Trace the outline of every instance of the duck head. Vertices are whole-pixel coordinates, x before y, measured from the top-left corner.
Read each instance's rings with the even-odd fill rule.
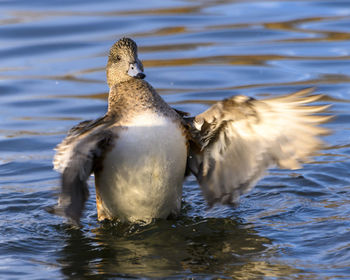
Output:
[[[143,66],[141,62],[138,58],[137,51],[137,45],[132,39],[128,38],[122,38],[113,45],[110,50],[109,55],[107,66],[107,82],[110,88],[114,85],[118,83],[127,81],[134,78],[142,79],[145,78],[145,74],[143,72]]]

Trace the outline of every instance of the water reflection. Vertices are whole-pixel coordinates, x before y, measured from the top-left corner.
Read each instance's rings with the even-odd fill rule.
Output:
[[[65,245],[61,251],[58,261],[62,266],[62,273],[68,277],[86,277],[95,275],[112,276],[118,276],[127,275],[132,276],[165,277],[173,275],[205,274],[233,276],[246,273],[247,267],[254,267],[253,271],[269,270],[270,265],[260,260],[262,255],[267,252],[267,247],[272,241],[257,234],[255,230],[235,220],[229,219],[209,219],[184,217],[178,220],[157,221],[147,226],[118,224],[106,222],[95,228],[89,234],[80,230],[70,229],[65,230],[66,240]],[[281,272],[285,271],[285,266]]]

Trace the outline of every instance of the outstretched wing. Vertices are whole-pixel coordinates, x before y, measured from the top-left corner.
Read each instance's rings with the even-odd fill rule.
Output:
[[[104,117],[94,121],[85,121],[72,128],[65,139],[56,148],[57,152],[54,159],[54,168],[62,173],[61,182],[61,191],[59,196],[58,205],[51,210],[54,214],[67,217],[72,223],[78,225],[84,206],[89,194],[87,180],[98,164],[98,161],[106,150],[112,145],[112,132],[108,128],[108,118]]]
[[[306,161],[314,152],[321,148],[323,143],[318,136],[330,133],[327,129],[317,126],[329,120],[332,116],[318,115],[327,109],[330,105],[317,106],[308,104],[320,99],[323,95],[310,95],[313,89],[305,89],[292,94],[259,101],[245,96],[235,96],[217,103],[201,114],[195,117],[191,124],[191,132],[199,147],[190,149],[189,166],[191,171],[197,178],[207,202],[211,206],[216,203],[230,204],[236,202],[240,195],[250,190],[254,185],[264,174],[267,168],[276,165],[281,168],[292,169],[299,169],[301,163]]]

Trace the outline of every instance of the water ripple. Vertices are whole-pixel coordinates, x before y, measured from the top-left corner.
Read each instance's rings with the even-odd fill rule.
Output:
[[[348,65],[350,60],[350,7],[347,0],[253,1],[204,0],[200,1],[143,1],[75,0],[51,1],[0,1],[0,34],[2,41],[0,48],[0,212],[0,278],[9,279],[72,279],[152,278],[245,279],[349,279],[349,220],[350,98],[350,74]],[[171,105],[194,115],[201,112],[217,101],[235,94],[245,94],[256,98],[269,97],[316,85],[316,93],[325,93],[319,104],[333,103],[329,113],[337,116],[327,127],[333,134],[323,137],[328,146],[300,170],[290,171],[273,170],[249,193],[243,196],[235,208],[217,206],[208,210],[194,176],[185,181],[181,217],[175,220],[157,221],[148,225],[125,225],[113,222],[97,223],[94,187],[87,203],[81,229],[72,228],[59,217],[50,215],[43,209],[56,203],[60,182],[59,174],[52,170],[53,149],[71,126],[84,119],[93,119],[104,114],[108,92],[104,74],[109,47],[121,36],[132,36],[137,42],[148,80]]]

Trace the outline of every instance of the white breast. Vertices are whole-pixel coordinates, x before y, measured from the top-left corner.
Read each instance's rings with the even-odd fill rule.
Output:
[[[139,220],[148,221],[154,218],[165,218],[171,213],[177,213],[180,209],[181,204],[182,188],[187,157],[186,140],[180,129],[179,125],[167,118],[159,116],[152,112],[146,112],[133,120],[126,129],[120,132],[114,148],[105,158],[103,171],[96,180],[104,210],[110,216],[125,221],[135,221]]]

